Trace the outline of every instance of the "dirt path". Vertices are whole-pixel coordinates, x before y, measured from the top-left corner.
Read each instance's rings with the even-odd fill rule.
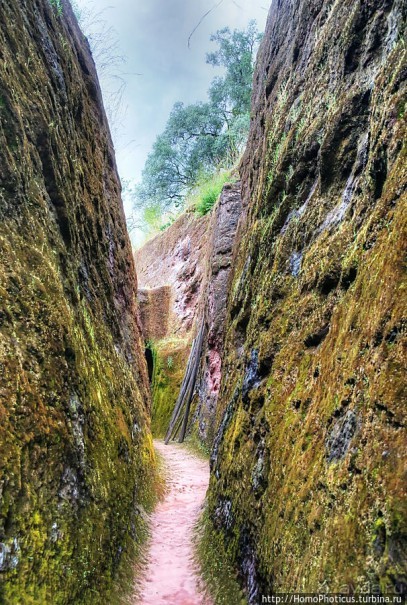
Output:
[[[164,467],[168,477],[168,493],[152,515],[151,528],[152,533],[150,543],[146,569],[141,579],[139,591],[141,597],[135,600],[135,605],[210,605],[209,601],[202,594],[199,589],[199,574],[193,560],[193,536],[194,526],[200,515],[209,481],[209,464],[192,454],[183,446],[176,444],[165,445],[160,441],[156,441],[155,446],[163,459]]]

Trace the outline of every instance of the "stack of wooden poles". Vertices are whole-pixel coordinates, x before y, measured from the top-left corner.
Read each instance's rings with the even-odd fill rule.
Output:
[[[201,353],[205,329],[205,325],[203,321],[196,337],[193,342],[186,370],[178,397],[165,438],[165,445],[172,439],[176,439],[179,432],[178,440],[181,444],[184,440],[188,425],[191,404],[193,397],[199,366],[201,357]]]

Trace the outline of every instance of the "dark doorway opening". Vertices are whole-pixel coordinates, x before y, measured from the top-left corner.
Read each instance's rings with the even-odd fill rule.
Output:
[[[148,374],[150,384],[152,383],[154,368],[154,359],[152,350],[150,348],[146,348],[145,351],[145,357],[147,362]]]

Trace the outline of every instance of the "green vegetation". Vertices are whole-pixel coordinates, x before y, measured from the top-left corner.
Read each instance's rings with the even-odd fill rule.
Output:
[[[234,264],[222,365],[226,368],[217,405],[217,420],[230,419],[220,443],[208,493],[210,534],[228,554],[236,568],[247,569],[254,551],[261,592],[335,592],[369,583],[384,592],[400,584],[405,573],[402,546],[406,531],[402,483],[402,354],[405,328],[401,293],[405,291],[405,276],[399,260],[406,232],[405,203],[398,184],[406,179],[405,125],[396,121],[403,99],[400,48],[367,69],[378,69],[374,88],[366,92],[364,64],[350,78],[337,73],[334,87],[327,87],[341,52],[351,49],[352,41],[333,33],[344,30],[342,3],[334,3],[332,17],[320,31],[321,41],[310,56],[307,70],[281,69],[275,83],[268,83],[270,106],[259,104],[258,122],[265,125],[249,143],[248,156],[258,158],[258,166],[249,162],[242,168],[242,177],[249,190],[250,203],[247,223]],[[361,169],[359,184],[351,193],[351,211],[325,229],[332,211],[349,191],[347,180],[355,169]],[[252,370],[250,360],[254,350],[259,352],[259,385],[246,396],[240,390]],[[314,346],[306,345],[307,337],[329,324],[329,332]],[[301,274],[291,272],[290,261],[302,249]],[[260,58],[259,74],[274,70],[267,56]],[[398,146],[391,163],[380,173],[381,159]],[[331,445],[336,439],[343,449],[335,454]],[[354,26],[355,40],[362,28],[359,19]],[[231,502],[232,518],[221,506]],[[240,545],[245,544],[250,557],[245,560]],[[350,434],[347,418],[357,419]],[[259,154],[258,141],[262,138],[265,144]],[[342,124],[352,124],[352,129],[344,131]],[[299,90],[298,80],[309,83]],[[246,362],[241,361],[241,350],[245,350]],[[314,90],[325,91],[318,99]],[[370,143],[364,152],[365,135]]]
[[[184,443],[187,449],[199,457],[205,460],[209,460],[210,454],[210,448],[207,443],[203,442],[197,433],[195,426],[192,426],[192,432],[186,436]]]
[[[72,603],[87,605],[103,602],[116,605],[131,585],[134,565],[146,534],[146,514],[155,499],[155,457],[149,426],[148,394],[141,343],[133,319],[122,317],[112,302],[122,286],[133,301],[136,284],[123,265],[132,260],[118,196],[119,183],[105,156],[109,137],[103,124],[96,125],[93,118],[104,110],[82,82],[78,53],[87,61],[90,55],[73,24],[69,39],[63,40],[64,28],[54,27],[58,14],[67,3],[45,1],[46,20],[37,2],[11,2],[10,17],[2,20],[0,29],[4,40],[0,70],[0,91],[13,91],[3,96],[1,165],[14,175],[2,182],[0,212],[0,392],[0,480],[2,495],[0,499],[1,603],[32,605]],[[48,67],[56,61],[64,78],[69,71],[77,74],[77,102],[83,105],[83,123],[75,121],[72,103],[61,103],[54,89],[44,98],[44,93],[52,79]],[[105,263],[105,252],[108,239],[117,249],[114,281]],[[79,259],[86,258],[97,270],[91,279],[84,283],[78,275]],[[34,160],[32,138],[39,122],[44,125],[48,145],[38,146]],[[29,173],[31,178],[17,211],[8,213]],[[82,226],[96,221],[101,230],[83,238]],[[92,140],[93,150],[83,162],[80,156],[88,136]],[[56,166],[51,185],[40,160]],[[70,143],[66,146],[57,134],[70,124]],[[24,122],[25,136],[17,136],[17,115]],[[44,53],[44,43],[54,50],[52,58]],[[54,201],[64,215],[53,216]],[[70,247],[71,235],[76,233],[77,245]],[[68,165],[75,165],[75,174],[69,174]],[[25,36],[15,23],[24,24]],[[91,74],[87,82],[97,85]]]
[[[208,511],[206,510],[196,528],[196,550],[198,560],[206,586],[214,601],[215,605],[228,605],[231,603],[238,605],[247,605],[247,600],[240,586],[236,574],[225,547],[222,535],[214,529],[212,523],[208,518]]]
[[[246,141],[250,122],[250,110],[254,57],[260,38],[255,22],[251,22],[245,31],[231,31],[226,27],[212,36],[210,40],[217,44],[217,50],[207,55],[206,60],[208,64],[225,69],[225,74],[214,78],[208,92],[208,101],[187,105],[179,102],[174,105],[163,133],[158,136],[147,159],[142,176],[142,181],[135,191],[135,208],[147,211],[147,220],[151,219],[148,213],[153,213],[154,217],[183,206],[187,196],[196,189],[200,182],[208,183],[209,179],[221,169],[231,168],[241,153]],[[217,184],[211,193],[205,191],[203,200],[198,209],[203,215],[213,206]]]
[[[225,183],[233,181],[232,170],[220,170],[211,175],[206,175],[201,178],[191,192],[184,201],[184,207],[194,209],[198,215],[203,216],[209,212],[217,201]],[[135,221],[133,216],[128,223],[130,231],[136,227],[142,229],[145,234],[145,241],[170,227],[179,216],[179,211],[176,210],[164,212],[159,204],[151,204],[143,209],[139,220]]]
[[[131,587],[132,570],[147,532],[143,512],[152,508],[156,492],[154,452],[151,439],[147,433],[148,420],[144,409],[142,392],[129,365],[119,363],[112,336],[91,307],[83,302],[71,307],[64,298],[53,251],[48,248],[39,228],[36,235],[41,244],[27,247],[26,239],[15,235],[10,239],[1,232],[0,245],[4,259],[14,250],[13,275],[21,290],[20,297],[11,292],[6,271],[0,269],[0,288],[3,307],[15,326],[23,308],[27,319],[12,330],[21,351],[27,334],[41,359],[45,359],[50,388],[45,394],[31,377],[34,372],[21,369],[16,373],[12,354],[2,355],[3,368],[2,383],[11,391],[16,377],[25,387],[25,400],[31,424],[24,434],[27,451],[47,452],[48,473],[55,479],[44,487],[41,481],[41,467],[34,465],[25,481],[27,492],[23,506],[16,506],[15,483],[8,483],[1,505],[2,517],[13,514],[13,533],[2,540],[8,548],[18,549],[20,566],[8,569],[2,588],[5,602],[44,603],[61,603],[66,601],[66,594],[74,595],[75,603],[95,603],[107,594],[112,605],[120,602],[114,598],[114,580],[121,582],[121,595],[125,586]],[[2,476],[13,476],[21,458],[21,445],[14,436],[12,418],[6,417],[2,423],[0,441],[8,444],[8,457],[1,456]],[[66,349],[77,361],[77,376],[70,375],[71,390],[67,392],[65,375],[58,364]],[[63,507],[57,492],[63,468],[70,468]],[[9,326],[2,326],[2,346],[11,351]],[[80,419],[86,416],[93,431],[92,436],[81,430]],[[76,485],[82,472],[86,475],[78,491],[69,491],[71,484]],[[48,322],[45,329],[39,320],[39,308],[44,309]],[[76,518],[71,512],[81,498],[80,516]],[[35,279],[25,270],[29,261],[35,272]],[[48,338],[48,325],[57,336],[55,340]],[[37,366],[36,356],[30,358],[30,369]],[[27,312],[27,301],[37,301]],[[134,524],[133,534],[128,530],[129,522]],[[31,584],[34,573],[39,582]],[[73,461],[69,467],[65,461],[69,457]],[[107,570],[101,579],[100,569]],[[113,375],[116,387],[112,391]],[[36,437],[40,445],[32,444]],[[29,332],[34,324],[37,331]]]
[[[222,190],[224,184],[230,180],[230,172],[223,171],[218,173],[202,182],[198,187],[192,198],[197,213],[202,216],[208,213],[212,208],[216,202]]]
[[[189,352],[188,343],[182,338],[165,338],[155,343],[151,343],[149,347],[154,353],[154,367],[152,385],[153,404],[152,411],[152,432],[155,437],[163,437],[166,433],[183,378]]]
[[[142,224],[144,228],[148,235],[155,234],[160,231],[163,231],[172,224],[177,217],[176,213],[170,212],[162,213],[161,208],[157,205],[151,205],[144,208],[142,215]]]

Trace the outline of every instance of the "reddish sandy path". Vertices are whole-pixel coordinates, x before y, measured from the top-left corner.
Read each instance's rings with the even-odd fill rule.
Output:
[[[165,445],[160,441],[155,441],[155,447],[162,457],[167,479],[168,490],[163,501],[159,503],[151,519],[151,536],[146,568],[142,576],[139,591],[140,597],[135,599],[135,605],[211,605],[199,590],[199,573],[193,560],[194,553],[193,542],[194,527],[201,512],[209,480],[209,463],[195,456],[183,446],[176,444]]]

